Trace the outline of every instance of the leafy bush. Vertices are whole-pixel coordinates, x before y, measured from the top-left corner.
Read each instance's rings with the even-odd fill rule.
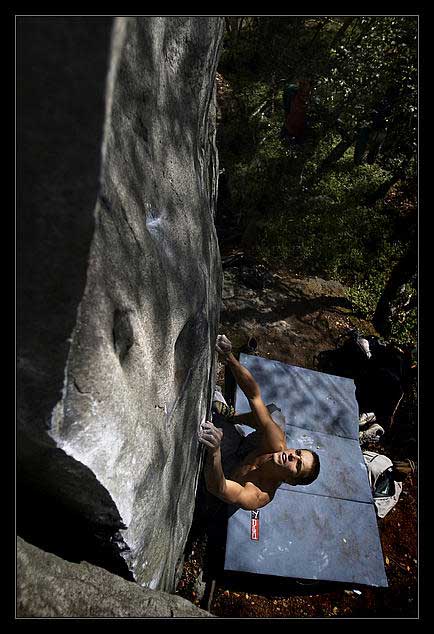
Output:
[[[350,287],[350,297],[355,310],[370,319],[393,267],[415,236],[415,230],[398,230],[411,217],[398,205],[398,198],[383,200],[392,182],[415,182],[415,143],[417,128],[417,59],[416,54],[417,20],[411,17],[297,18],[233,17],[221,61],[220,69],[230,88],[220,127],[218,141],[221,164],[229,178],[230,202],[223,210],[225,226],[232,223],[242,232],[256,222],[256,243],[250,246],[256,253],[302,274],[334,278]],[[310,78],[312,88],[307,114],[307,134],[302,143],[291,143],[281,137],[284,115],[282,102],[283,88],[297,78]],[[370,126],[378,109],[386,113],[387,135],[379,154],[372,164],[354,165],[354,146],[360,126]],[[405,309],[406,298],[416,291],[412,282],[397,301],[393,338],[414,337],[415,313]]]

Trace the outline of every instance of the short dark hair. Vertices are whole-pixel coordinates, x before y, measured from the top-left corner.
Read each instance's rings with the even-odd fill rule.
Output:
[[[318,455],[316,452],[309,449],[305,449],[305,451],[309,451],[313,457],[313,464],[309,474],[298,480],[295,484],[303,485],[307,485],[312,483],[318,477],[320,470],[320,460]]]

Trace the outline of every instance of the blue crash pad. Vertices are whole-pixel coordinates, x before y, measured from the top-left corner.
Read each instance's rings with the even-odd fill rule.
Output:
[[[278,406],[285,420],[285,433],[289,447],[312,449],[320,455],[321,471],[317,480],[308,486],[282,485],[269,505],[259,510],[259,539],[252,539],[252,512],[239,509],[229,517],[225,559],[225,570],[304,579],[336,581],[388,587],[374,505],[366,468],[358,439],[358,406],[355,396],[355,385],[351,379],[326,374],[254,356],[241,354],[240,363],[248,368],[260,386],[263,400]],[[250,411],[247,399],[238,387],[235,400],[237,412],[241,413]],[[251,433],[253,428],[243,425],[245,432]]]
[[[316,431],[358,441],[358,406],[355,396],[355,385],[353,380],[282,363],[257,356],[240,354],[240,362],[248,368],[261,388],[262,397],[265,403],[274,403],[280,407],[286,418],[286,423],[307,430]],[[236,408],[238,413],[244,413],[251,410],[244,393],[237,387],[236,398]]]

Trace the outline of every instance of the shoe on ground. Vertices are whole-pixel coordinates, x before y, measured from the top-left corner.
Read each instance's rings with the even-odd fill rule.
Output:
[[[360,417],[359,418],[359,426],[363,426],[367,424],[373,423],[376,421],[376,417],[375,413],[371,412],[367,412],[369,413],[362,413]]]
[[[383,435],[384,435],[385,431],[379,424],[375,424],[370,426],[367,430],[359,432],[359,441],[361,444],[378,442]]]

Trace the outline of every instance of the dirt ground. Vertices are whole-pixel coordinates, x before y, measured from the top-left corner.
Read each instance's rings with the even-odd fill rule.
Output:
[[[219,617],[234,618],[303,618],[418,617],[418,537],[417,526],[418,479],[417,472],[404,479],[402,496],[394,507],[378,524],[389,588],[380,588],[318,582],[309,584],[293,581],[261,579],[251,575],[237,578],[222,574],[218,578],[210,601],[206,592],[204,598],[207,560],[206,536],[198,525],[193,525],[185,554],[183,573],[176,592]],[[345,289],[340,283],[314,278],[305,278],[280,270],[273,270],[265,263],[257,263],[239,251],[225,254],[223,258],[224,274],[223,309],[221,315],[220,332],[227,334],[237,348],[245,346],[251,337],[256,340],[256,353],[263,357],[318,370],[318,353],[334,349],[342,336],[352,326],[366,335],[375,333],[371,324],[357,319],[345,297]],[[382,438],[380,442],[366,448],[399,460],[410,458],[417,461],[417,424],[414,402],[406,395],[400,404],[393,426]],[[223,387],[223,367],[219,366],[217,382]]]

